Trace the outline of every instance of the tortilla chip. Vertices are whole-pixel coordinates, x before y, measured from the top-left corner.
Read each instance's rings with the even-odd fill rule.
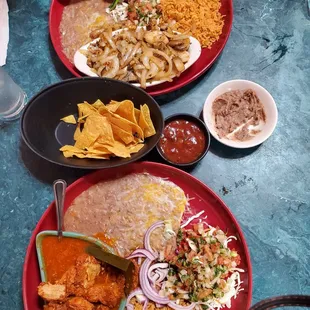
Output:
[[[109,116],[109,121],[113,124],[117,126],[127,132],[132,134],[138,141],[143,141],[144,139],[144,134],[142,129],[136,124],[131,122],[124,118],[123,118],[117,114],[114,114]]]
[[[81,149],[71,145],[64,145],[64,146],[60,148],[60,151],[67,152],[78,153],[82,153],[85,151]]]
[[[92,104],[92,108],[93,107],[98,110],[100,108],[105,106],[103,102],[99,99],[94,103]]]
[[[139,122],[140,114],[140,110],[136,108],[134,110],[135,116],[137,123]]]
[[[145,138],[148,137],[152,136],[157,133],[156,132],[156,131],[153,124],[152,119],[151,121],[150,111],[147,105],[145,104],[142,106],[140,106],[140,112],[141,110],[139,121],[139,126],[144,129],[143,130]]]
[[[86,158],[99,159],[110,159],[110,156],[108,155],[101,155],[91,154],[87,153],[85,156]]]
[[[118,125],[111,124],[114,136],[115,139],[119,141],[123,141],[125,144],[129,144],[133,142],[135,142],[135,138],[132,134],[132,133],[126,131],[117,126]]]
[[[103,155],[89,154],[90,153],[83,154],[76,153],[74,154],[73,155],[79,158],[86,158],[101,159],[109,159],[109,156],[105,155]]]
[[[130,154],[139,152],[144,146],[144,144],[136,144],[138,145],[133,145],[129,147],[129,150]]]
[[[103,139],[107,143],[113,143],[114,140],[112,128],[107,118],[99,114],[92,114],[87,117],[83,130],[80,135],[76,141],[75,146],[79,148],[86,148],[91,146],[98,138]]]
[[[133,123],[138,124],[135,115],[135,110],[133,102],[129,100],[123,100],[125,101],[120,102],[115,112],[113,113],[117,114],[123,118],[124,118]]]
[[[111,100],[109,104],[106,105],[106,107],[110,112],[115,113],[119,106],[122,102],[118,102],[118,101]]]
[[[145,137],[155,134],[155,130],[150,116],[150,112],[147,105],[141,106],[141,111],[134,107],[133,102],[129,100],[117,101],[112,101],[106,106],[102,101],[98,100],[92,104],[86,102],[78,104],[78,116],[77,125],[74,134],[75,145],[66,145],[59,149],[65,157],[91,158],[98,159],[110,159],[111,155],[123,158],[129,158],[131,154],[139,152],[144,146],[143,142]],[[73,115],[61,119],[76,124],[76,121]]]
[[[81,128],[80,130],[81,125],[80,124],[82,123],[78,123],[76,129],[74,133],[74,137],[73,137],[75,141],[78,140],[78,139],[81,134]]]
[[[78,107],[78,111],[79,119],[84,116],[89,116],[89,115],[98,113],[97,109],[95,108],[87,102],[86,101],[83,103],[81,103],[77,105]]]
[[[106,115],[111,113],[111,111],[106,107],[108,106],[103,106],[99,108],[98,111],[101,115],[106,116]]]
[[[69,115],[67,116],[60,119],[60,120],[65,121],[63,122],[71,124],[75,124],[77,123],[75,118],[74,115]]]
[[[107,149],[110,153],[114,154],[115,156],[125,158],[130,157],[130,153],[127,147],[122,143],[118,141],[115,141],[113,145],[103,144],[96,142],[93,146],[94,149],[103,150]]]
[[[87,149],[87,154],[102,155],[111,155],[112,153],[106,148],[101,145],[103,144],[100,144],[96,142],[95,142],[93,146],[88,148]]]
[[[69,158],[74,156],[75,154],[75,153],[68,151],[63,151],[63,153],[64,157]]]

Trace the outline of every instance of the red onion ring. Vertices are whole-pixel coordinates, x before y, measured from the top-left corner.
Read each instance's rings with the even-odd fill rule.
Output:
[[[152,253],[155,258],[159,257],[158,256],[158,252],[157,254],[151,247],[150,242],[150,236],[154,229],[164,226],[164,221],[159,221],[161,222],[157,222],[149,227],[149,228],[146,232],[144,238],[144,243],[145,249]]]
[[[137,249],[131,253],[128,257],[125,258],[128,259],[139,257],[145,257],[151,260],[154,260],[156,257],[149,251],[145,249]]]
[[[126,302],[126,309],[129,310],[134,310],[134,307],[131,303],[130,305],[130,300],[136,296],[137,295],[141,295],[145,296],[142,290],[139,288],[137,288],[128,295]],[[143,310],[145,310],[147,307],[148,303],[148,299],[145,297],[145,300],[142,302],[144,303]]]
[[[147,276],[147,272],[151,265],[152,261],[146,258],[142,265],[139,273],[139,277],[141,288],[145,296],[156,303],[163,304],[168,304],[171,300],[167,297],[161,297],[155,289],[150,284]]]
[[[151,274],[154,269],[159,269],[157,268],[164,269],[168,269],[169,266],[168,263],[157,263],[153,265],[148,269],[147,273],[148,277],[152,282],[152,283],[156,282],[153,280],[153,278],[152,274]],[[159,280],[157,279],[156,279],[157,281]],[[159,276],[160,278],[160,275]]]

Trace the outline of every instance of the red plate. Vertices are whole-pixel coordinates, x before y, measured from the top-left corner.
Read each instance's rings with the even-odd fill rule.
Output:
[[[162,164],[149,162],[140,162],[117,168],[107,169],[97,171],[79,179],[68,187],[66,194],[65,211],[74,199],[84,191],[94,184],[100,181],[118,177],[131,173],[139,173],[146,172],[159,177],[167,178],[179,186],[184,190],[185,194],[194,199],[190,201],[191,208],[195,213],[205,209],[204,215],[208,215],[207,220],[210,225],[214,226],[218,226],[229,234],[237,237],[238,241],[233,241],[229,244],[237,250],[241,257],[241,263],[240,267],[246,271],[240,275],[243,282],[242,286],[244,290],[240,292],[236,300],[232,300],[232,305],[231,310],[246,310],[250,307],[252,296],[252,269],[249,252],[243,234],[239,225],[231,212],[221,199],[210,189],[204,184],[189,174],[173,167]],[[32,235],[27,251],[23,268],[23,301],[25,310],[41,310],[42,306],[37,294],[37,287],[40,282],[40,275],[36,252],[35,241],[36,236],[40,231],[45,230],[56,229],[56,215],[54,201],[47,209],[38,223]]]
[[[175,79],[171,82],[164,83],[157,86],[149,87],[148,86],[147,91],[150,95],[155,96],[165,94],[176,90],[184,86],[198,78],[201,75],[211,66],[220,54],[226,43],[230,34],[233,20],[233,9],[232,0],[221,0],[222,5],[220,11],[224,18],[225,22],[222,33],[218,41],[212,45],[211,49],[204,48],[199,59],[190,68],[180,75],[180,77]],[[63,52],[61,45],[60,33],[59,28],[64,7],[70,2],[67,0],[52,0],[49,17],[49,27],[51,39],[56,52],[60,59],[70,72],[77,77],[81,77],[81,74],[69,60]]]

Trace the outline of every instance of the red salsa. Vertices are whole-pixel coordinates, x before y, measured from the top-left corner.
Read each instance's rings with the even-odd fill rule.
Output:
[[[204,152],[206,143],[206,138],[204,132],[193,122],[185,120],[174,120],[167,124],[164,129],[163,134],[159,142],[159,146],[161,151],[166,158],[170,161],[176,163],[189,163],[194,161]]]

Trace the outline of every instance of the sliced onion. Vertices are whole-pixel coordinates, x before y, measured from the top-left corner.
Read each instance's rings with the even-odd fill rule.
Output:
[[[158,263],[154,264],[149,268],[148,273],[149,278],[151,274],[151,272],[155,269],[159,269],[157,268],[163,269],[167,269],[169,267],[168,263]]]
[[[134,307],[131,303],[130,305],[130,300],[136,296],[137,295],[143,295],[142,289],[138,288],[136,289],[129,294],[126,301],[126,309],[129,310],[134,310]]]
[[[144,303],[142,310],[146,310],[149,302],[148,301],[147,299]]]
[[[152,275],[152,273],[154,270],[159,268],[164,269],[168,269],[169,265],[166,263],[158,263],[153,265],[148,269],[147,274],[148,278],[153,282],[151,283],[155,283],[155,281],[157,281],[161,282],[163,280],[159,281],[159,278],[161,278],[161,274],[160,274],[159,270],[156,270],[155,272],[159,271],[157,272],[159,273],[156,278],[156,280],[154,275]]]
[[[112,48],[112,49],[116,50],[117,49],[115,43],[114,43],[112,38],[105,32],[103,32],[103,34],[105,38],[108,42]]]
[[[196,305],[196,303],[193,303],[188,306],[184,306],[178,305],[174,302],[169,302],[168,305],[171,308],[177,310],[189,310],[194,309],[194,308]]]
[[[185,69],[185,67],[182,61],[179,57],[175,57],[173,58],[173,62],[175,66],[175,67],[178,71],[179,72],[183,72]]]
[[[150,236],[153,231],[154,230],[165,225],[163,220],[159,222],[157,222],[149,227],[149,228],[146,232],[144,238],[144,243],[145,249],[149,251],[155,258],[153,260],[158,257],[158,253],[157,253],[151,248],[150,241]]]
[[[150,67],[150,69],[147,74],[147,79],[151,79],[152,78],[159,72],[159,68],[158,67],[155,63],[151,62]]]
[[[188,39],[189,37],[189,35],[183,34],[172,34],[168,32],[165,31],[164,34],[168,37],[173,40],[181,40]]]
[[[122,67],[124,67],[128,65],[129,63],[133,58],[137,52],[141,45],[141,42],[138,42],[132,50],[129,56],[125,62],[123,63]]]
[[[161,56],[166,60],[168,64],[168,68],[167,72],[160,72],[155,76],[162,77],[166,77],[171,75],[172,73],[172,61],[170,56],[169,56],[165,53],[161,51],[156,49],[150,48],[151,51],[153,51],[153,54],[156,54]]]
[[[160,283],[167,277],[169,270],[170,269],[165,269],[167,270],[157,270],[156,272],[160,275],[157,281],[159,283]]]
[[[145,296],[156,303],[163,304],[168,304],[171,300],[167,297],[161,297],[157,291],[153,288],[149,282],[147,275],[148,269],[149,269],[152,262],[151,260],[147,259],[146,258],[142,265],[139,273],[139,277],[141,288]],[[159,226],[153,225],[151,226],[153,226],[157,227]]]
[[[151,260],[154,260],[156,257],[149,251],[145,249],[137,249],[134,251],[127,257],[125,258],[129,259],[137,257],[145,257]],[[135,257],[132,257],[133,256]]]

